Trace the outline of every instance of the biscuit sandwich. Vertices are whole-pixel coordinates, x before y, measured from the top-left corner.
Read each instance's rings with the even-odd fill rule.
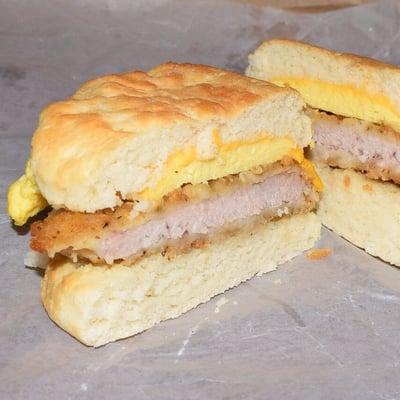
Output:
[[[305,103],[297,92],[216,68],[200,65],[166,63],[146,72],[132,72],[106,76],[86,82],[70,99],[49,105],[41,114],[32,142],[32,150],[26,173],[10,187],[8,198],[10,215],[18,225],[48,204],[52,209],[47,217],[31,225],[31,246],[35,254],[48,259],[41,288],[41,298],[48,315],[62,328],[87,345],[97,346],[138,333],[163,320],[175,317],[257,274],[268,272],[312,246],[319,236],[320,224],[314,212],[322,186],[310,162],[304,159],[303,150],[311,141],[311,121],[304,111]]]
[[[311,108],[310,113],[314,121],[312,157],[318,166],[318,171],[326,187],[319,211],[323,224],[369,253],[400,267],[400,77],[400,69],[395,66],[355,55],[339,53],[300,42],[285,40],[272,40],[264,43],[249,57],[248,76],[269,81],[281,86],[294,88],[300,93]]]

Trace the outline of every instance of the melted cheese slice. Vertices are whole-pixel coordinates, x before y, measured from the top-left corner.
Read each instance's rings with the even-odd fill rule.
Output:
[[[303,150],[297,147],[294,141],[288,137],[280,137],[264,136],[248,141],[223,143],[217,134],[214,134],[214,141],[218,150],[214,158],[207,160],[199,160],[194,147],[179,151],[171,155],[167,161],[162,177],[154,187],[146,189],[139,194],[139,198],[145,200],[158,201],[166,194],[186,183],[197,184],[213,179],[217,179],[227,175],[249,170],[258,165],[266,165],[278,161],[287,156],[297,161],[302,167],[318,191],[322,191],[322,185],[311,163],[304,159]],[[8,213],[17,225],[23,225],[29,218],[45,208],[48,204],[41,194],[34,179],[29,161],[28,161],[25,174],[10,186],[8,194]]]
[[[20,226],[26,223],[28,219],[47,207],[48,203],[41,194],[37,186],[32,173],[30,159],[26,165],[25,174],[22,176],[9,187],[7,199],[8,201],[8,213],[13,220],[15,224]]]
[[[366,92],[368,91],[351,85],[337,84],[314,79],[301,77],[284,77],[269,78],[271,82],[281,86],[287,85],[299,91],[304,99],[311,107],[331,112],[338,115],[353,117],[371,122],[387,124],[400,132],[400,111],[392,102],[388,97],[383,94]]]
[[[213,179],[217,179],[230,174],[234,174],[248,170],[258,165],[266,165],[280,160],[287,155],[301,164],[304,158],[302,149],[299,149],[291,138],[287,137],[274,137],[269,135],[265,135],[249,141],[238,141],[227,143],[223,143],[220,139],[218,134],[214,133],[214,141],[218,150],[216,155],[213,159],[207,160],[201,160],[197,158],[195,148],[189,148],[171,155],[166,164],[165,170],[155,187],[146,189],[141,193],[139,198],[145,200],[158,201],[166,194],[186,183],[197,184]]]

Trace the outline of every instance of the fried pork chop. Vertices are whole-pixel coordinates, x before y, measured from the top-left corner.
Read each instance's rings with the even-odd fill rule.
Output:
[[[354,169],[365,173],[370,179],[390,180],[400,185],[400,134],[390,127],[352,118],[346,118],[335,115],[314,111],[312,115],[314,119],[314,136],[315,146],[313,150],[314,161],[336,167]]]
[[[43,221],[33,224],[31,246],[33,250],[47,253],[51,258],[57,253],[61,253],[74,259],[79,258],[87,259],[95,263],[103,262],[132,261],[144,255],[160,251],[168,255],[175,254],[193,247],[206,246],[209,241],[222,237],[236,229],[262,221],[267,221],[283,216],[312,210],[318,198],[316,191],[301,167],[292,160],[287,159],[266,167],[260,167],[248,172],[230,176],[200,185],[186,185],[164,197],[162,204],[150,212],[136,214],[132,203],[127,202],[113,210],[109,209],[91,214],[61,210],[55,211]]]

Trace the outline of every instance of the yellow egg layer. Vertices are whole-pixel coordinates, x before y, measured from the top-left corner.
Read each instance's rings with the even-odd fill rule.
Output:
[[[17,180],[9,187],[7,199],[8,201],[8,213],[16,225],[22,225],[26,223],[28,219],[47,207],[48,204],[46,200],[41,194],[37,186],[32,173],[30,159],[26,165],[25,174]]]
[[[304,99],[311,107],[331,112],[335,114],[356,118],[372,122],[386,124],[400,131],[400,111],[386,95],[379,93],[372,93],[364,89],[359,88],[352,85],[339,84],[303,77],[278,77],[270,79],[272,83],[282,86],[287,85],[299,91]]]

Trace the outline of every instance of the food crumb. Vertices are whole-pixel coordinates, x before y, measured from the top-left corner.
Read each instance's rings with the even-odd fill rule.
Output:
[[[282,284],[281,279],[276,279],[272,282],[275,284],[281,284],[281,282]]]
[[[217,301],[216,304],[215,313],[219,313],[220,311],[220,307],[221,307],[227,303],[228,303],[228,300],[224,297],[223,297]]]
[[[88,387],[86,383],[82,383],[81,386],[81,390],[83,391],[87,391],[88,389]]]
[[[216,304],[217,307],[220,307],[226,304],[227,302],[228,304],[228,300],[224,297],[223,297],[217,301]]]
[[[306,255],[308,259],[313,260],[319,260],[328,256],[332,253],[332,249],[328,248],[319,248],[317,249],[313,249],[307,252]]]

